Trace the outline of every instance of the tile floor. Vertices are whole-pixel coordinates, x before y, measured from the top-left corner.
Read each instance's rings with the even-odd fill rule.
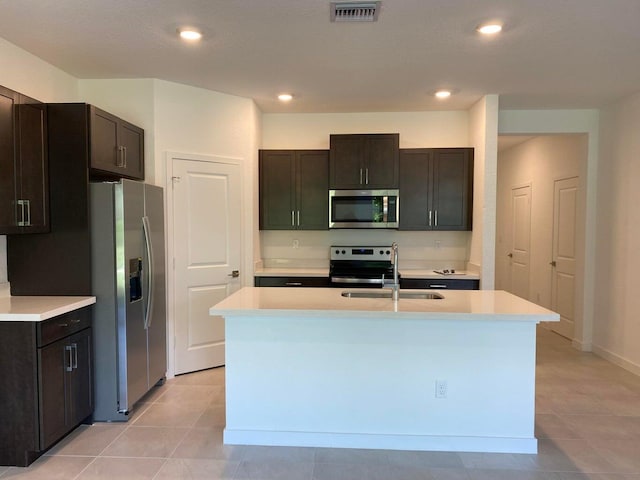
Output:
[[[80,427],[28,468],[0,467],[0,480],[15,479],[94,479],[147,479],[374,480],[511,480],[640,480],[640,377],[633,375],[594,355],[573,350],[566,339],[540,328],[538,339],[536,418],[536,435],[539,440],[539,453],[534,455],[362,450],[275,447],[225,446],[221,442],[224,423],[224,368],[216,369],[180,376],[153,390],[143,401],[128,424],[98,424]]]

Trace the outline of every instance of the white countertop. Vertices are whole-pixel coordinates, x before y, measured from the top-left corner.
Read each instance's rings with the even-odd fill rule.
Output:
[[[96,303],[96,298],[92,296],[9,296],[7,297],[0,297],[0,321],[27,321],[36,322],[48,319]]]
[[[210,309],[210,315],[235,316],[280,316],[299,317],[303,316],[348,317],[364,317],[372,319],[407,318],[422,319],[532,321],[559,321],[559,314],[503,291],[475,290],[434,290],[424,291],[430,293],[437,292],[443,295],[445,299],[435,300],[413,299],[404,299],[394,302],[390,299],[346,298],[341,296],[342,291],[350,289],[327,288],[246,287],[231,295]],[[416,293],[421,290],[404,290]],[[366,291],[359,288],[358,292]]]

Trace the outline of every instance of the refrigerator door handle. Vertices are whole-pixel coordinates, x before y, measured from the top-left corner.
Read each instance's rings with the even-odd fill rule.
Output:
[[[142,220],[145,244],[146,252],[147,253],[146,257],[148,262],[146,275],[147,279],[147,293],[145,313],[144,321],[146,330],[150,327],[152,320],[154,293],[153,270],[154,259],[153,248],[150,235],[150,225],[148,216],[143,216]]]

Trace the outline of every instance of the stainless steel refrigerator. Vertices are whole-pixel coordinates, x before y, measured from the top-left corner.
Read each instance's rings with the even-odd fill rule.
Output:
[[[166,373],[166,306],[163,190],[159,187],[124,179],[116,183],[92,183],[90,188],[92,277],[93,291],[97,299],[94,309],[95,409],[93,417],[94,421],[126,421],[135,404],[156,384],[164,381]]]

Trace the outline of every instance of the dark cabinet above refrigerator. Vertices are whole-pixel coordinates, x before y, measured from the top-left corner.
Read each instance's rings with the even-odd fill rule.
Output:
[[[89,129],[88,133],[90,138],[90,165],[92,176],[108,179],[112,177],[144,180],[144,130],[94,106],[89,105]]]

